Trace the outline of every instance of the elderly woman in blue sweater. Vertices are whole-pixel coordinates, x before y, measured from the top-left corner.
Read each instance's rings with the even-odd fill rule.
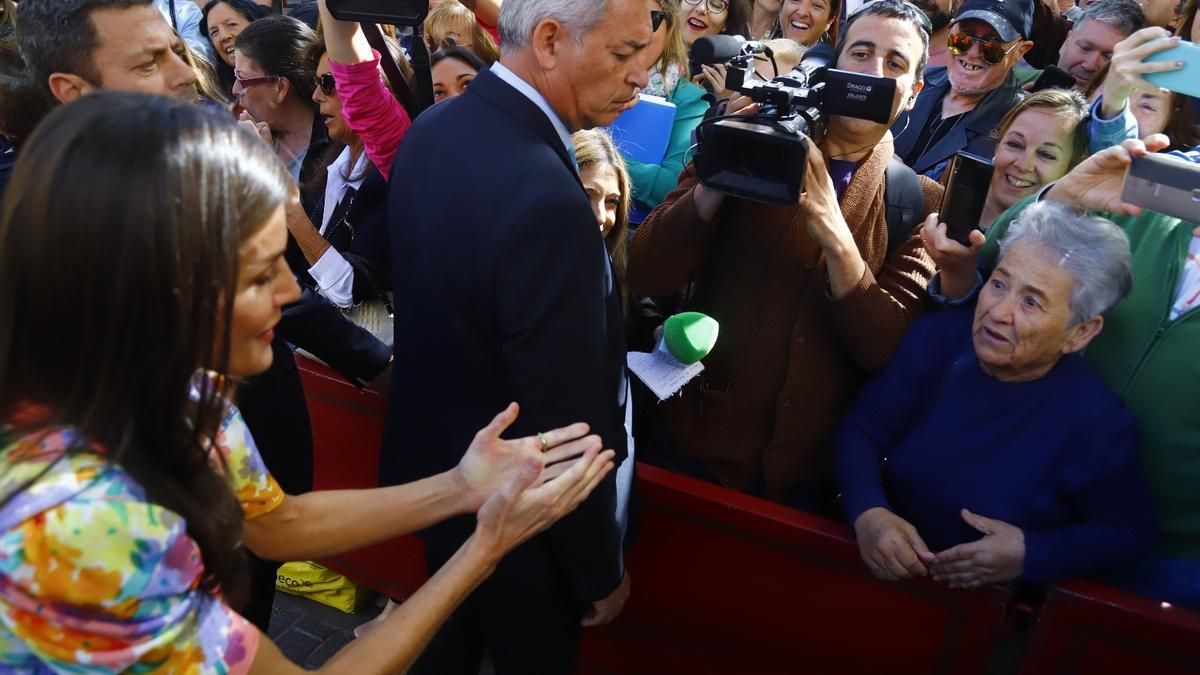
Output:
[[[1035,203],[1022,212],[1001,242],[1001,258],[972,307],[959,307],[927,316],[911,329],[891,364],[862,393],[836,434],[838,479],[864,562],[875,576],[888,581],[925,575],[959,588],[1017,580],[1043,583],[1116,572],[1151,550],[1157,537],[1156,518],[1137,452],[1139,433],[1136,422],[1080,354],[1104,326],[1103,315],[1128,294],[1132,284],[1128,238],[1108,220],[1084,216],[1056,203]]]

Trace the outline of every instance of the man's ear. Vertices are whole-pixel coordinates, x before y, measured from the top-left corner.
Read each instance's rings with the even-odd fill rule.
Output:
[[[535,28],[530,40],[534,55],[543,71],[549,71],[554,69],[566,40],[571,39],[565,26],[556,19],[546,19],[539,23]]]
[[[59,102],[64,104],[72,102],[82,96],[95,92],[98,88],[80,76],[73,74],[56,72],[51,74],[48,79],[48,86],[51,93]]]
[[[911,94],[909,99],[902,105],[902,110],[907,112],[912,110],[919,94],[923,90],[924,84],[923,79],[914,81],[912,94]]]
[[[1104,322],[1103,316],[1097,316],[1071,328],[1067,339],[1062,349],[1063,355],[1074,353],[1083,350],[1102,330]]]
[[[1017,60],[1020,60],[1027,52],[1031,50],[1034,45],[1034,42],[1029,40],[1025,40],[1014,50]]]

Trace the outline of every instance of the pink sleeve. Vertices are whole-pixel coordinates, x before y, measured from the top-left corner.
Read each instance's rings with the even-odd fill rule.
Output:
[[[342,113],[348,127],[362,139],[366,153],[385,179],[387,179],[392,160],[411,122],[408,114],[387,88],[380,76],[379,70],[380,54],[373,50],[374,60],[366,62],[346,65],[330,62],[338,95],[342,103]]]
[[[481,28],[491,36],[498,47],[500,44],[500,37],[498,27],[491,25],[480,19],[477,14],[476,21]]]

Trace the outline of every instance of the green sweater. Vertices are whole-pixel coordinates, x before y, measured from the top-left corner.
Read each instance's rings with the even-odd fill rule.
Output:
[[[1132,293],[1111,312],[1101,333],[1090,343],[1085,355],[1105,380],[1124,400],[1126,407],[1141,424],[1143,461],[1157,504],[1163,535],[1161,554],[1200,561],[1200,310],[1187,313],[1172,322],[1169,318],[1195,225],[1149,211],[1138,217],[1106,215],[1126,232],[1131,242],[1134,283]],[[1009,208],[988,231],[988,240],[981,255],[981,265],[989,271],[994,265],[998,252],[998,242],[1017,213],[1035,198],[1030,197]]]
[[[682,78],[667,101],[676,105],[676,113],[670,139],[661,164],[646,164],[627,157],[626,162],[634,190],[633,198],[649,209],[659,205],[677,185],[679,175],[687,162],[692,142],[692,133],[703,119],[709,105],[703,97],[705,93],[704,89]]]

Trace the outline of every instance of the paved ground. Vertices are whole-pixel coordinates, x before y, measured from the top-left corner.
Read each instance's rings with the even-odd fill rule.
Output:
[[[380,608],[371,603],[357,614],[351,615],[302,597],[276,592],[269,635],[287,657],[306,668],[315,668],[321,666],[335,653],[354,638],[353,630],[358,625],[370,620],[379,612]]]

